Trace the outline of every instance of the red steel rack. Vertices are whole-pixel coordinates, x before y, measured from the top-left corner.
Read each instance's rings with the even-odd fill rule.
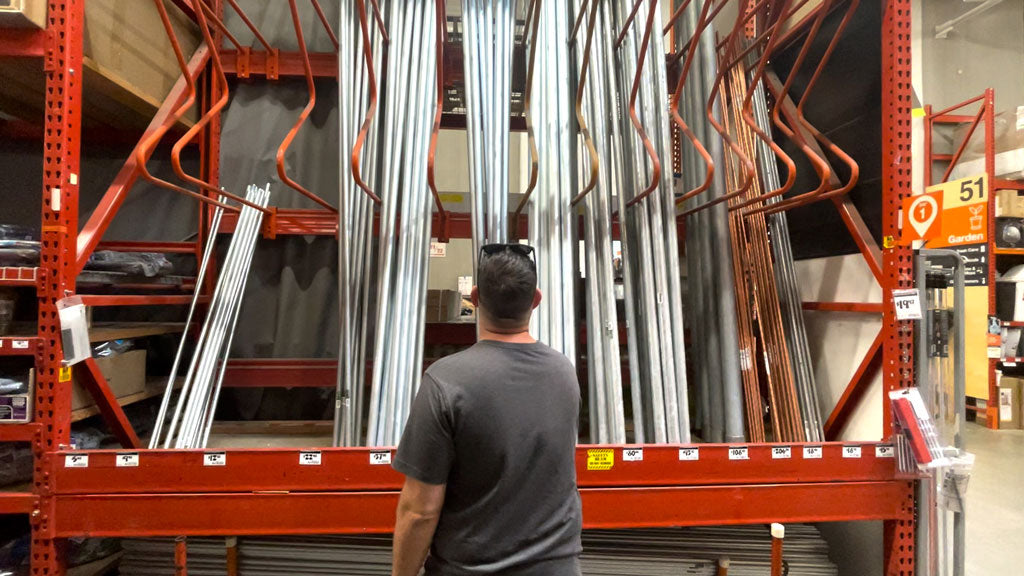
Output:
[[[0,29],[0,57],[39,58],[46,76],[43,157],[41,260],[39,268],[0,270],[0,285],[36,286],[39,305],[38,332],[35,338],[0,339],[0,353],[34,356],[38,376],[33,424],[0,426],[0,441],[31,442],[36,460],[31,491],[0,494],[0,514],[29,514],[32,528],[32,575],[62,575],[64,538],[76,536],[230,535],[387,532],[391,530],[400,477],[384,464],[390,453],[367,449],[246,449],[219,451],[112,450],[69,451],[71,371],[63,366],[56,300],[76,292],[76,277],[140,172],[130,158],[80,233],[78,203],[81,143],[84,0],[50,0],[46,31]],[[884,520],[885,575],[914,574],[914,482],[898,476],[887,444],[829,442],[817,445],[580,446],[577,457],[585,526],[595,528],[863,520]],[[912,285],[911,251],[895,245],[900,204],[911,188],[910,0],[883,2],[882,71],[883,248],[875,245],[851,202],[835,203],[883,289],[883,304],[819,303],[820,309],[844,308],[883,315],[878,342],[858,370],[837,410],[849,411],[872,371],[881,369],[885,391],[913,384],[911,324],[897,321],[891,305],[891,290]],[[294,74],[301,66],[296,54],[223,51],[226,69],[239,76]],[[337,234],[337,224],[323,211],[280,211],[269,218],[265,234]],[[203,179],[216,184],[219,171],[220,124],[216,116],[200,139]],[[302,380],[307,360],[236,363],[238,372],[264,367],[276,371],[276,382]],[[88,296],[92,305],[187,304],[185,296],[142,295],[134,296]],[[437,233],[443,237],[469,237],[468,218],[453,213]],[[614,465],[609,470],[587,470],[588,452],[597,449],[613,451]],[[150,126],[158,126],[181,99],[184,81],[178,81]],[[316,75],[335,76],[332,54],[310,55]],[[118,405],[107,405],[110,426],[127,425]],[[208,82],[203,99],[207,106],[220,96],[217,82]],[[171,250],[198,253],[202,234],[195,244],[164,246]],[[331,367],[322,360],[309,366],[323,381]],[[643,450],[642,461],[622,461],[622,450]],[[300,464],[303,452],[316,452],[318,465]],[[882,406],[885,430],[892,430],[888,406]],[[154,249],[152,244],[119,245],[119,249]],[[202,48],[191,64],[207,66]],[[101,392],[107,385],[100,377],[96,383]]]

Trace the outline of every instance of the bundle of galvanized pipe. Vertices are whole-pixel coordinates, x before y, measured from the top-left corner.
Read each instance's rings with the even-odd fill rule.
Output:
[[[516,2],[508,0],[462,0],[462,37],[465,72],[465,99],[468,149],[470,153],[469,166],[474,254],[478,254],[481,245],[489,243],[505,243],[509,233],[508,221],[510,113],[513,48],[516,22]]]
[[[640,2],[638,11],[631,11],[631,2],[599,2],[609,24],[604,39],[608,77],[617,79],[618,108],[608,108],[612,128],[610,158],[622,166],[615,169],[622,182],[617,195],[622,238],[627,321],[637,328],[628,333],[635,441],[653,443],[689,442],[690,434],[687,381],[684,345],[682,295],[672,173],[672,149],[667,102],[668,97],[660,4],[654,0]]]
[[[715,576],[721,560],[728,559],[728,575],[733,576],[760,576],[769,573],[771,537],[766,526],[736,526],[606,531],[586,531],[583,535],[582,573],[588,576],[659,576],[694,575]],[[385,575],[391,573],[391,538],[386,536],[302,536],[298,537],[241,537],[236,539],[189,538],[187,542],[188,573],[197,575],[224,575],[226,566],[226,544],[234,544],[239,573],[248,576],[276,575],[288,572],[313,575]],[[790,576],[834,576],[839,572],[828,556],[828,545],[812,525],[787,525],[783,556]],[[129,539],[123,541],[124,554],[120,566],[121,575],[174,575],[174,539]]]
[[[388,93],[384,95],[383,114],[380,118],[379,195],[382,200],[378,241],[378,258],[376,328],[369,414],[366,444],[373,446],[394,446],[400,439],[411,404],[419,385],[422,369],[427,274],[432,215],[432,196],[425,176],[436,101],[436,25],[434,0],[396,0],[387,4],[390,56],[387,60]]]
[[[364,412],[365,364],[368,351],[367,330],[373,320],[371,287],[375,278],[374,255],[376,244],[373,240],[374,198],[365,188],[377,182],[378,168],[379,121],[377,113],[384,41],[383,32],[371,18],[362,2],[343,2],[340,9],[339,42],[339,133],[342,158],[340,163],[338,276],[339,280],[339,307],[341,323],[339,334],[339,364],[335,411],[334,446],[360,445]],[[353,166],[352,153],[357,151],[357,160]]]
[[[545,296],[533,317],[531,332],[538,339],[564,354],[575,363],[576,357],[575,274],[578,249],[574,220],[576,216],[570,202],[577,192],[574,172],[568,168],[577,164],[576,136],[573,128],[571,106],[573,99],[569,78],[573,76],[570,68],[568,42],[571,23],[567,4],[552,0],[538,0],[534,4],[536,57],[529,114],[531,118],[539,161],[537,186],[528,203],[529,239],[536,251],[538,278],[538,287]]]
[[[587,363],[590,441],[602,443],[626,443],[626,431],[622,384],[622,363],[618,333],[611,212],[615,195],[621,192],[621,179],[614,169],[615,164],[610,138],[613,122],[607,111],[615,109],[615,83],[609,64],[613,59],[608,16],[601,0],[577,0],[574,7],[577,34],[573,38],[578,79],[576,102],[577,118],[588,154],[580,154],[580,191],[573,200],[582,202],[584,262],[582,266],[586,289]],[[632,356],[631,368],[635,363],[635,349]]]
[[[189,336],[188,331],[184,333],[150,442],[150,447],[201,448],[206,446],[220,392],[251,264],[264,212],[246,204],[241,209],[238,219],[193,355],[165,433],[163,427],[185,341]],[[251,184],[247,190],[246,199],[255,206],[266,207],[270,196],[269,183],[263,189]],[[197,294],[201,289],[202,283],[197,279],[196,288]],[[208,244],[205,262],[211,249]],[[212,234],[209,243],[214,241],[216,234]]]

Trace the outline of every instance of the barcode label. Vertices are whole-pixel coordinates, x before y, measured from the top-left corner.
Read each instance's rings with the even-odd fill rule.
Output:
[[[748,460],[749,458],[748,447],[730,447],[728,450],[728,456],[729,460]]]
[[[860,446],[844,446],[842,453],[844,458],[852,458],[857,459],[861,458],[862,451]]]
[[[299,454],[299,464],[307,466],[320,466],[322,462],[321,451],[301,451]]]
[[[204,454],[204,466],[226,466],[226,452],[210,452]]]
[[[783,446],[779,447],[772,447],[772,459],[790,459],[792,456],[792,452],[791,447],[787,446]]]
[[[65,468],[88,468],[89,456],[85,454],[70,454],[65,456]]]
[[[876,458],[894,458],[894,449],[892,445],[879,445],[875,447],[875,454]]]
[[[372,465],[386,465],[391,464],[391,451],[375,451],[369,453],[369,463]]]

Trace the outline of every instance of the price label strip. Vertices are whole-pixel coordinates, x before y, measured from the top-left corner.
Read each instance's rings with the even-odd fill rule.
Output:
[[[204,454],[203,466],[226,466],[226,452],[208,452]]]
[[[89,464],[89,456],[86,454],[70,454],[65,456],[65,468],[87,468]]]
[[[390,465],[392,461],[392,456],[390,451],[372,451],[369,455],[369,463],[372,465]]]
[[[680,448],[678,452],[678,459],[681,461],[699,461],[699,448],[693,447],[695,448]]]
[[[821,446],[803,446],[803,459],[821,459],[823,450]]]
[[[728,460],[749,460],[749,451],[747,447],[744,446],[740,447],[728,447]]]
[[[139,467],[139,453],[119,453],[115,458],[115,467]]]
[[[299,464],[306,466],[320,466],[322,462],[322,456],[320,451],[299,451]]]
[[[629,462],[643,461],[643,448],[623,448],[622,460]]]
[[[842,452],[843,458],[848,458],[857,459],[861,458],[862,454],[862,450],[860,446],[844,446]]]
[[[772,447],[772,459],[790,459],[792,456],[792,451],[791,447],[787,446],[781,446],[777,447]]]

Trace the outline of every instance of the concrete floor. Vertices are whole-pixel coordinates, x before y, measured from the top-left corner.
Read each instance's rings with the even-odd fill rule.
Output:
[[[993,431],[973,423],[968,423],[966,430],[966,448],[977,456],[967,493],[966,576],[985,576],[1019,574],[1024,573],[1024,430]]]

